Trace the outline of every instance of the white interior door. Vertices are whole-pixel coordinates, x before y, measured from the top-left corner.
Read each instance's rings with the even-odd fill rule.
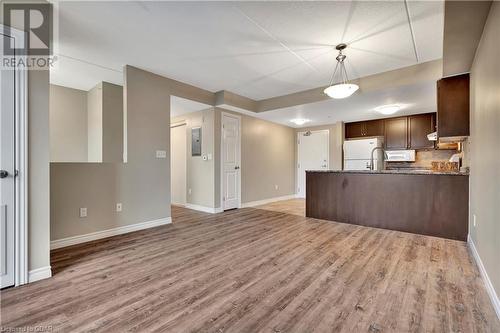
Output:
[[[323,131],[305,132],[299,132],[297,141],[298,145],[298,154],[297,193],[299,197],[305,197],[306,189],[306,183],[305,179],[307,170],[325,170],[329,168],[329,133],[328,129]]]
[[[1,132],[0,137],[0,216],[1,223],[0,228],[0,283],[2,288],[14,285],[15,281],[14,267],[15,255],[14,243],[15,235],[15,180],[14,176],[15,172],[15,91],[14,70],[5,70],[0,70],[1,92],[0,96],[1,102],[0,128]],[[0,33],[0,51],[3,55],[4,38],[10,38]]]
[[[241,155],[240,148],[241,150],[240,123],[240,117],[229,115],[222,113],[222,143],[221,147],[222,153],[222,192],[223,196],[222,206],[224,210],[226,210],[240,207],[241,199],[241,171],[240,167]]]
[[[187,138],[186,125],[185,124],[178,126],[171,127],[171,203],[179,205],[186,205],[186,200],[187,182],[186,178],[187,166]]]

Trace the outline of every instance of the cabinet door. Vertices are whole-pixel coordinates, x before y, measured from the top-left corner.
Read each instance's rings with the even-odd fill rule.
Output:
[[[362,122],[354,122],[352,123],[346,123],[345,126],[345,135],[346,139],[355,138],[357,138],[363,136],[364,131],[364,127]]]
[[[364,130],[365,128],[364,135],[367,136],[383,136],[384,134],[384,120],[380,119],[379,120],[375,120],[369,121],[364,122]]]
[[[434,142],[427,139],[427,135],[435,131],[434,120],[434,114],[430,113],[428,114],[424,114],[409,116],[408,119],[408,138],[409,136],[408,144],[409,148],[413,149],[434,148]]]
[[[407,149],[408,134],[407,131],[407,117],[399,117],[397,118],[391,118],[385,120],[385,149]]]
[[[439,137],[469,136],[469,73],[441,79],[437,83],[438,113],[437,117],[438,129],[437,129]]]

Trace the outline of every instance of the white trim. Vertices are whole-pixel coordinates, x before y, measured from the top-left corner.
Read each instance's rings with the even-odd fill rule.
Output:
[[[45,266],[47,267],[43,267],[29,271],[29,280],[28,278],[29,283],[30,283],[44,279],[50,278],[52,275],[51,270],[51,266]]]
[[[275,202],[293,199],[297,198],[297,194],[291,194],[293,195],[289,195],[283,196],[270,198],[256,201],[248,202],[242,204],[242,208],[259,206],[262,205]]]
[[[51,249],[56,249],[78,244],[100,239],[123,234],[131,232],[155,227],[163,225],[170,224],[172,221],[171,217],[168,217],[160,219],[114,228],[95,232],[61,239],[51,241]]]
[[[296,177],[295,192],[297,196],[301,198],[305,198],[305,194],[304,192],[304,196],[299,196],[298,190],[299,180],[299,168],[298,166],[300,162],[300,150],[299,148],[300,136],[306,133],[306,132],[315,133],[326,132],[327,134],[327,169],[329,169],[330,163],[330,132],[329,128],[324,130],[304,131],[297,132],[297,139],[296,143],[297,151],[297,159],[295,167],[296,173]]]
[[[223,118],[225,116],[237,118],[239,119],[238,137],[239,145],[238,163],[240,167],[238,174],[239,191],[238,204],[237,208],[241,208],[241,195],[242,191],[241,184],[242,186],[241,177],[242,170],[241,163],[241,134],[242,120],[241,116],[226,112],[221,111],[221,120],[220,122],[221,126],[220,131],[221,129],[220,136],[220,205],[223,212],[224,208],[224,202],[223,198],[224,192],[224,154],[223,143],[224,137],[223,132],[224,128]]]
[[[222,207],[210,207],[199,205],[187,203],[184,206],[189,209],[195,210],[208,213],[219,213],[223,211]]]
[[[467,243],[469,247],[471,253],[479,269],[480,273],[485,285],[486,289],[491,301],[498,318],[500,320],[500,301],[498,296],[489,277],[477,250],[473,241],[469,234],[468,236]]]
[[[28,271],[28,229],[27,225],[28,215],[28,100],[28,70],[17,67],[14,73],[15,77],[15,122],[16,126],[15,130],[16,134],[15,141],[15,168],[18,173],[15,179],[15,190],[16,194],[15,203],[15,243],[14,276],[15,286],[23,285],[29,282]],[[23,31],[0,24],[0,32],[4,35],[9,36],[20,41],[23,45],[27,34]]]

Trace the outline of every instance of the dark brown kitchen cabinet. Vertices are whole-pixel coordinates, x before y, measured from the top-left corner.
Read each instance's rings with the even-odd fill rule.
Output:
[[[351,123],[346,123],[345,126],[345,135],[346,139],[362,137],[363,135],[363,122],[355,122]]]
[[[366,121],[364,123],[364,130],[365,136],[383,136],[384,134],[384,120],[380,119],[376,120]]]
[[[469,136],[469,104],[470,82],[469,73],[460,75],[444,78],[437,82],[437,131],[440,138],[448,137],[465,136]]]
[[[427,135],[435,131],[435,113],[430,113],[426,114],[413,115],[408,117],[408,149],[417,149],[434,148],[434,141],[428,141]]]
[[[364,121],[348,123],[345,124],[345,135],[346,139],[363,137],[384,136],[384,119],[377,119],[379,120]]]
[[[395,118],[390,118],[385,120],[385,136],[384,140],[386,149],[407,149],[408,135],[408,128],[407,124],[408,120],[408,117],[399,117]]]

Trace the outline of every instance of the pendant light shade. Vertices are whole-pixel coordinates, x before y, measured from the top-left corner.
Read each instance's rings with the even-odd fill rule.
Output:
[[[346,59],[346,56],[342,54],[342,50],[346,48],[346,44],[340,44],[336,46],[337,51],[338,49],[340,54],[336,57],[337,63],[329,85],[325,90],[324,88],[324,93],[330,97],[336,99],[340,99],[349,97],[359,89],[359,86],[355,84],[349,82],[346,69],[345,68],[344,60]]]
[[[356,85],[354,84],[350,84],[346,83],[348,84],[338,84],[330,86],[325,89],[324,88],[324,93],[330,97],[336,99],[341,99],[346,98],[350,96],[360,88]]]

